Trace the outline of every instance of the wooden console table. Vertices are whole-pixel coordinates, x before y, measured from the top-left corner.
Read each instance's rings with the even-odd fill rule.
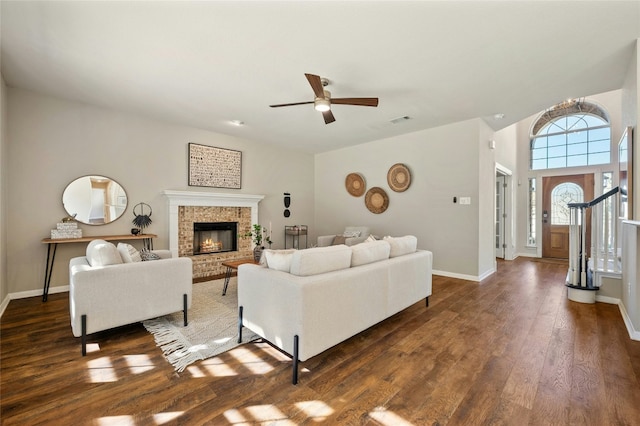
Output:
[[[62,238],[58,239],[46,238],[42,239],[42,243],[48,245],[47,256],[47,260],[45,268],[45,275],[43,289],[43,302],[47,301],[52,272],[58,243],[59,244],[76,243],[87,243],[97,239],[108,241],[142,240],[144,249],[151,250],[153,249],[153,238],[157,238],[157,235],[153,234],[140,234],[136,235],[130,234],[126,235],[115,235],[89,236],[78,238]]]

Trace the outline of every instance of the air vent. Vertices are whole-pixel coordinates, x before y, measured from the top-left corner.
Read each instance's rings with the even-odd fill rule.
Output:
[[[389,121],[393,124],[398,124],[406,121],[411,119],[411,117],[407,116],[403,116],[401,117],[395,118]]]

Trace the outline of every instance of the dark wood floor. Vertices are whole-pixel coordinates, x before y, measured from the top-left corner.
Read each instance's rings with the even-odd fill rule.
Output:
[[[45,304],[38,298],[11,301],[1,320],[0,372],[2,425],[64,424],[131,425],[179,424],[188,425],[306,424],[435,425],[636,425],[640,424],[640,342],[630,340],[617,306],[599,303],[588,305],[568,301],[563,283],[567,265],[520,259],[498,264],[498,273],[480,283],[434,276],[433,294],[428,308],[421,302],[306,362],[297,386],[290,385],[290,360],[264,344],[247,344],[213,359],[199,362],[178,375],[164,359],[151,336],[138,324],[90,336],[100,347],[81,358],[79,340],[72,336],[69,323],[67,294],[53,294]]]

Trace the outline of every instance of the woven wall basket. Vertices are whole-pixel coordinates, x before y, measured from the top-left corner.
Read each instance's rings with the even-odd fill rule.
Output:
[[[411,182],[411,174],[407,166],[401,163],[392,165],[388,172],[387,177],[388,184],[391,189],[396,192],[402,192],[406,191],[409,187]]]
[[[369,211],[373,213],[378,214],[382,213],[387,210],[389,204],[389,200],[388,196],[385,191],[381,188],[377,187],[373,187],[366,193],[365,200],[365,204]]]
[[[366,185],[364,177],[358,173],[351,173],[346,176],[345,182],[345,186],[347,190],[352,196],[359,197],[363,195],[366,189]]]

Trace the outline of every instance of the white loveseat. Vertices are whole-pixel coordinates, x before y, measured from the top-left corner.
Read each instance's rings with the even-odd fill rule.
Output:
[[[266,265],[243,264],[238,270],[239,341],[242,341],[242,326],[246,327],[293,357],[293,384],[297,383],[298,361],[304,361],[347,339],[425,298],[428,307],[428,298],[432,292],[432,252],[423,250],[416,250],[417,240],[412,236],[363,243],[352,246],[340,245],[299,250],[265,251]]]
[[[180,311],[184,312],[184,324],[187,325],[187,310],[191,306],[192,284],[192,260],[186,257],[173,257],[170,250],[157,250],[146,256],[160,259],[142,262],[136,249],[129,245],[120,243],[117,248],[112,243],[102,240],[94,240],[88,245],[86,256],[72,258],[69,265],[70,279],[69,301],[72,332],[75,337],[82,337],[82,355],[86,355],[86,335],[93,333]]]
[[[364,242],[370,236],[370,228],[366,226],[347,226],[342,234],[334,235],[325,235],[317,237],[317,247],[324,247],[336,244],[335,239],[337,238],[344,237],[344,245],[351,246]]]

